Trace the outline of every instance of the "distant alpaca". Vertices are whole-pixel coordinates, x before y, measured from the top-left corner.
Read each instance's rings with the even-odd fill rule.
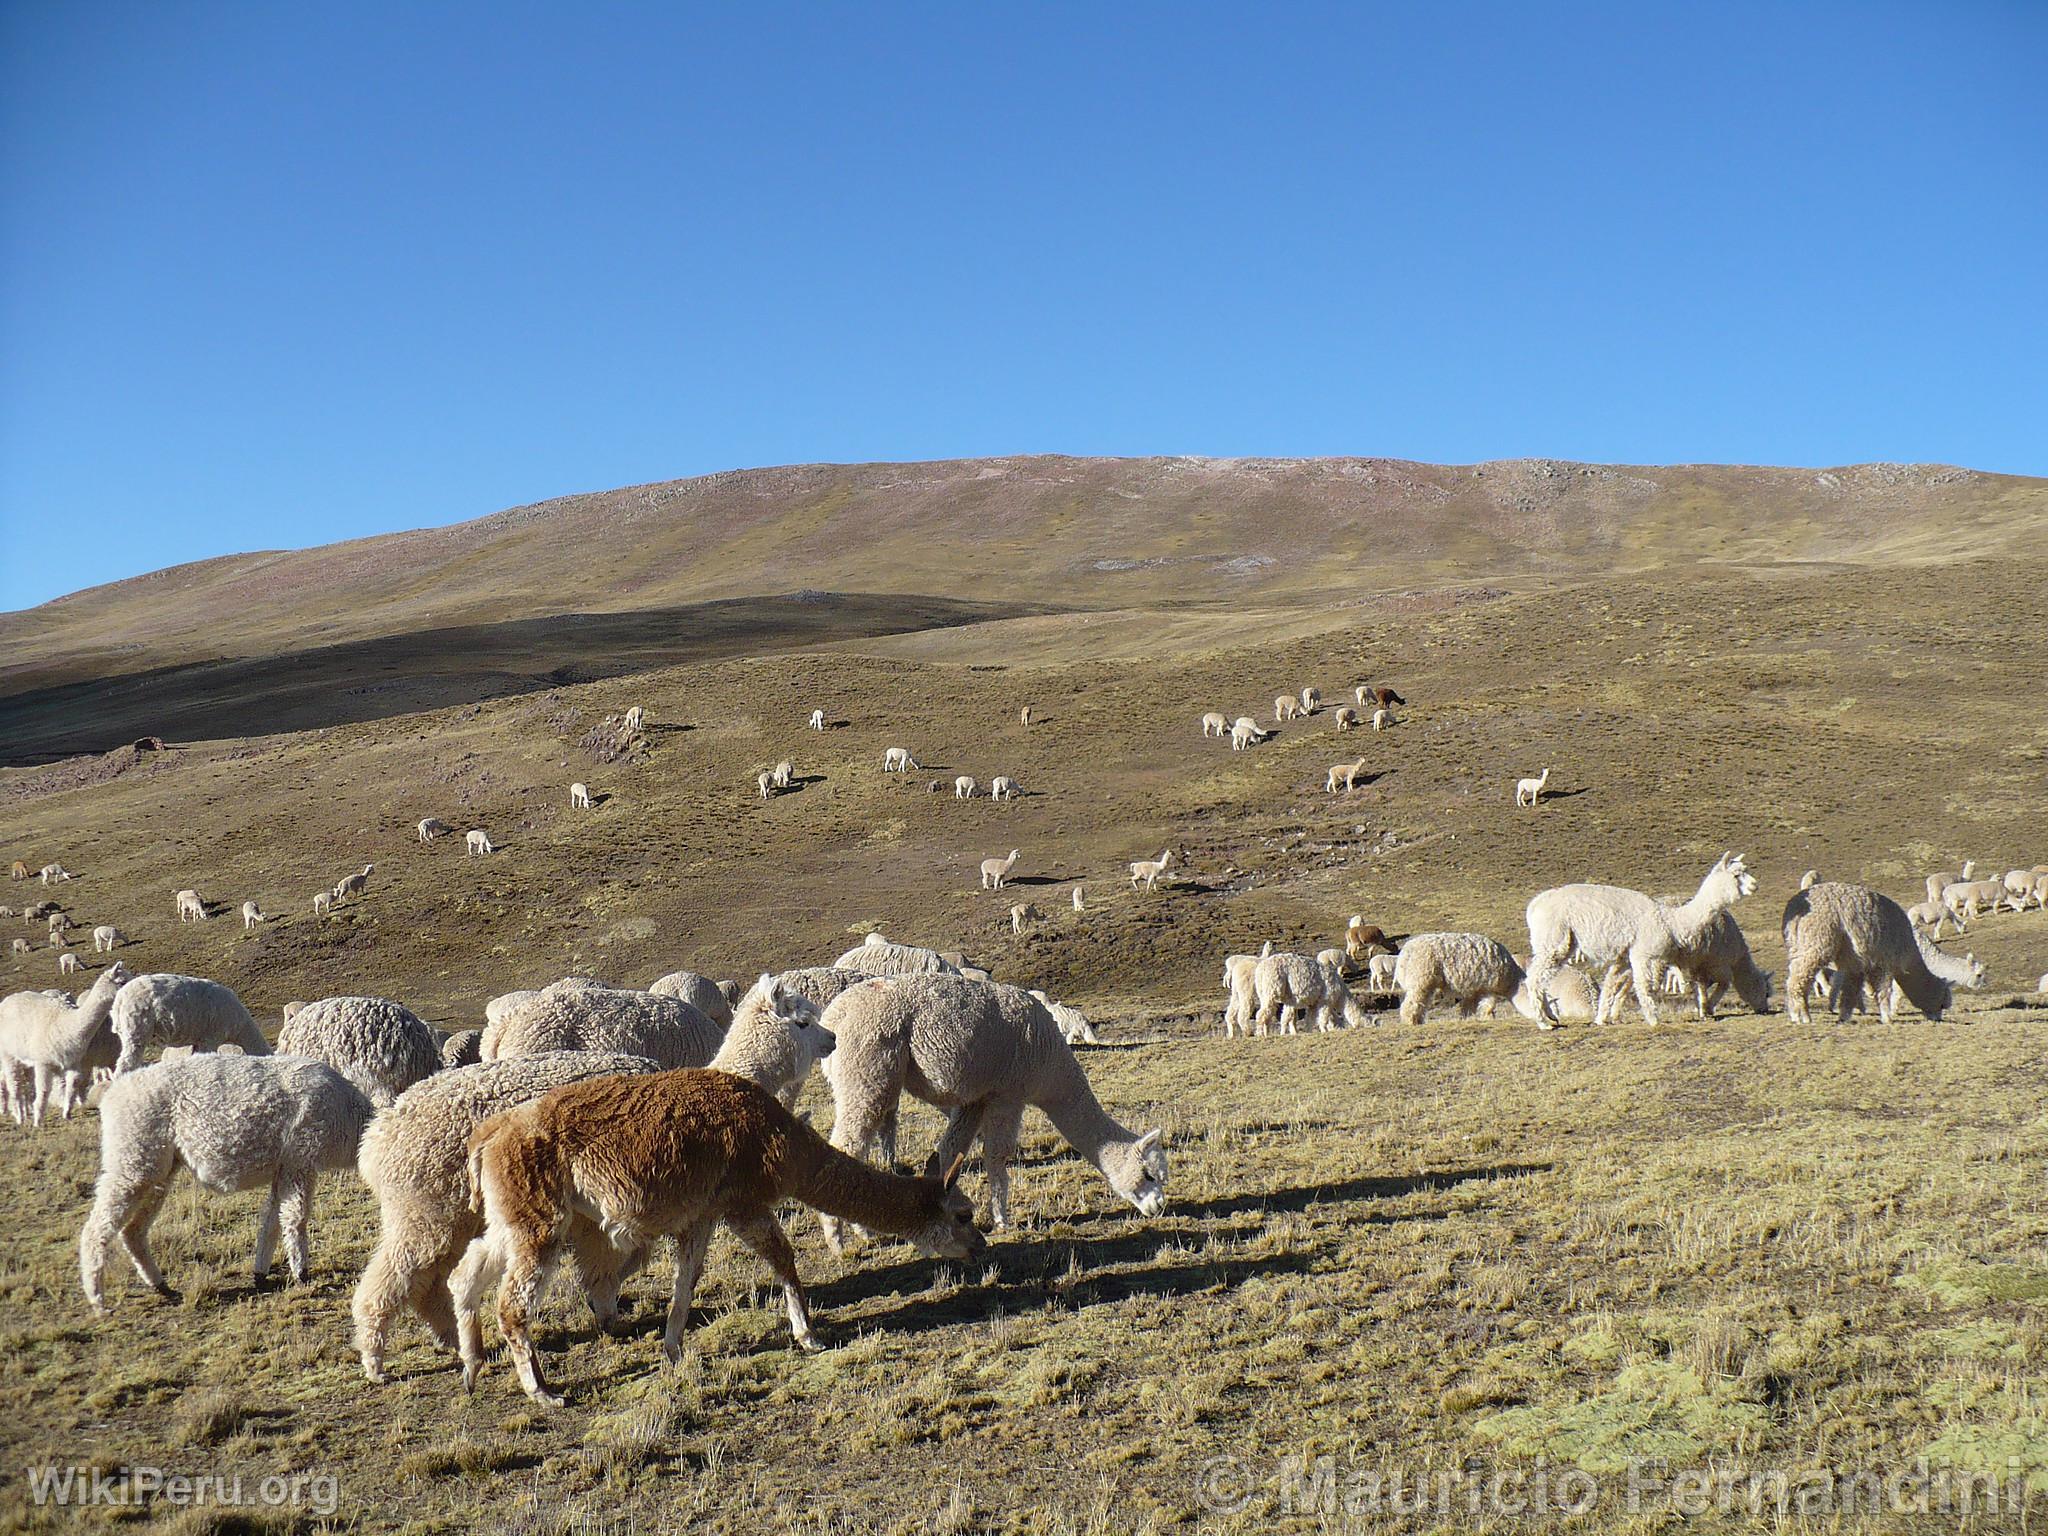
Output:
[[[1032,706],[1027,704],[1021,708],[1020,717],[1021,724],[1027,727],[1031,725],[1033,717]]]
[[[809,718],[808,724],[810,729],[823,731],[826,726],[825,713],[823,709],[814,709]]]
[[[1335,793],[1341,789],[1347,793],[1352,790],[1359,775],[1364,771],[1368,759],[1362,758],[1353,763],[1332,765],[1327,772],[1326,792]]]
[[[1724,854],[1707,874],[1692,899],[1680,906],[1667,906],[1640,892],[1613,886],[1578,883],[1539,893],[1528,905],[1526,915],[1531,941],[1530,973],[1536,995],[1543,995],[1550,971],[1576,958],[1595,971],[1606,970],[1596,1022],[1612,1019],[1625,970],[1632,974],[1635,994],[1646,1024],[1658,1022],[1653,990],[1677,951],[1695,947],[1714,917],[1754,891],[1756,882],[1739,855]]]
[[[494,845],[486,832],[481,829],[471,829],[466,834],[466,854],[478,856],[492,854],[495,850]]]
[[[722,1072],[686,1071],[598,1078],[565,1087],[484,1121],[470,1140],[470,1180],[487,1225],[452,1277],[466,1386],[473,1387],[481,1362],[480,1300],[488,1287],[499,1282],[498,1320],[523,1389],[539,1403],[560,1405],[541,1375],[528,1324],[563,1253],[573,1213],[593,1212],[615,1245],[646,1244],[665,1234],[676,1240],[677,1268],[661,1353],[671,1364],[680,1362],[690,1306],[713,1229],[720,1220],[767,1262],[783,1285],[792,1332],[800,1348],[818,1349],[793,1251],[774,1211],[787,1198],[907,1239],[933,1258],[967,1258],[985,1248],[968,1203],[954,1188],[962,1158],[939,1177],[912,1178],[868,1167],[830,1146],[761,1088]]]
[[[1157,860],[1135,861],[1129,864],[1130,880],[1135,890],[1142,880],[1145,890],[1153,890],[1159,877],[1166,869],[1173,855],[1173,850],[1168,849]]]
[[[1072,907],[1075,912],[1080,913],[1086,910],[1085,905],[1083,887],[1077,884],[1072,890]]]
[[[1515,800],[1518,807],[1526,805],[1532,807],[1538,804],[1551,772],[1550,768],[1546,767],[1539,776],[1531,778],[1527,777],[1518,779]]]
[[[243,902],[242,914],[245,933],[267,920],[258,903],[253,900]]]
[[[1390,687],[1384,686],[1371,686],[1360,690],[1363,696],[1357,701],[1361,704],[1370,703],[1382,708],[1398,704],[1405,706],[1406,700]]]
[[[1019,850],[1013,848],[1007,858],[990,858],[982,860],[980,866],[982,889],[1000,890],[1019,857]]]
[[[1209,712],[1202,715],[1201,722],[1205,738],[1211,736],[1222,738],[1229,734],[1230,723],[1226,717],[1218,712]]]
[[[1371,729],[1377,732],[1384,730],[1387,726],[1396,723],[1388,709],[1381,707],[1374,710],[1371,719]]]
[[[589,809],[591,805],[590,793],[586,785],[580,782],[574,782],[569,786],[569,791],[572,809]]]

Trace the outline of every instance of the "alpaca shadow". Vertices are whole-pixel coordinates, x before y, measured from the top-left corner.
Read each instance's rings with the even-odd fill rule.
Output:
[[[609,803],[615,796],[609,792],[592,793],[589,799],[589,805],[591,809],[599,808]]]
[[[816,784],[821,784],[827,781],[826,776],[820,773],[805,775],[794,775],[789,786],[791,790],[799,789]]]
[[[1012,886],[1046,887],[1071,883],[1080,877],[1069,874],[1029,874],[1031,875],[1011,876],[1004,881],[1005,888]]]
[[[650,738],[657,735],[678,734],[692,732],[698,729],[695,725],[686,723],[643,723],[641,734]]]
[[[1211,1217],[1262,1212],[1299,1213],[1316,1204],[1371,1200],[1395,1200],[1416,1194],[1445,1191],[1473,1181],[1509,1178],[1552,1171],[1554,1163],[1532,1163],[1467,1168],[1415,1175],[1361,1177],[1192,1203],[1177,1203],[1169,1207],[1178,1214]]]
[[[1568,789],[1546,789],[1543,793],[1541,798],[1546,801],[1551,801],[1578,797],[1593,792],[1593,786],[1580,786]]]
[[[1224,890],[1224,886],[1191,879],[1172,881],[1162,879],[1156,889],[1160,892],[1174,891],[1194,895],[1212,895]],[[1153,894],[1140,888],[1137,894]]]

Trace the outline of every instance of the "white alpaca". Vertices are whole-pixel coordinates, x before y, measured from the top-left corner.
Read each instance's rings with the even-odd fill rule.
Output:
[[[281,1225],[292,1279],[303,1283],[309,1274],[308,1227],[315,1179],[320,1172],[350,1167],[373,1110],[367,1098],[342,1075],[323,1063],[302,1058],[195,1055],[155,1065],[117,1079],[101,1099],[101,1166],[94,1202],[79,1240],[81,1281],[95,1315],[106,1312],[103,1278],[108,1252],[118,1240],[144,1282],[162,1295],[172,1294],[148,1247],[148,1232],[180,1164],[204,1187],[225,1193],[269,1186],[254,1252],[253,1275],[259,1283],[266,1278]]]
[[[1515,795],[1515,802],[1518,807],[1524,806],[1535,807],[1539,803],[1551,772],[1547,766],[1537,777],[1525,777],[1518,780]]]
[[[1332,717],[1335,729],[1340,732],[1349,730],[1359,725],[1360,718],[1355,710],[1348,706],[1343,706],[1335,710]]]
[[[1214,736],[1218,738],[1226,737],[1230,730],[1230,722],[1223,714],[1211,711],[1206,713],[1200,718],[1204,737]]]
[[[1086,911],[1083,886],[1077,884],[1072,890],[1072,908],[1077,914]]]
[[[894,1161],[898,1105],[904,1091],[949,1113],[949,1121],[927,1166],[943,1170],[980,1138],[995,1227],[1008,1226],[1009,1169],[1025,1108],[1037,1106],[1074,1149],[1101,1170],[1117,1194],[1149,1217],[1165,1208],[1166,1161],[1160,1131],[1128,1131],[1101,1107],[1055,1018],[1043,1004],[1018,988],[940,976],[867,982],[844,993],[826,1010],[824,1025],[838,1041],[823,1070],[836,1102],[832,1144],[858,1159],[879,1137],[884,1163]],[[844,1247],[844,1225],[838,1218],[820,1214],[824,1235],[836,1252]]]
[[[1370,722],[1372,730],[1376,732],[1382,731],[1395,722],[1388,709],[1381,707],[1374,710]]]
[[[18,1124],[25,1119],[40,1128],[46,1106],[53,1102],[67,1119],[95,1067],[110,1067],[115,1059],[114,1039],[108,1027],[109,1014],[120,987],[130,978],[118,961],[101,972],[76,1002],[61,992],[18,992],[0,1000],[0,1086],[4,1086],[7,1110]],[[33,1098],[27,1085],[33,1077]]]
[[[1958,932],[1967,932],[1965,921],[1951,913],[1939,901],[1927,900],[1905,908],[1907,918],[1915,928],[1927,930],[1930,937],[1939,940],[1945,923],[1953,921]]]
[[[923,947],[891,943],[879,933],[870,933],[862,944],[844,953],[833,962],[833,968],[858,972],[869,976],[884,977],[923,974],[958,974],[958,968],[937,951]]]
[[[454,830],[452,826],[439,818],[430,816],[422,819],[417,825],[418,840],[423,844],[430,843],[440,836]]]
[[[976,780],[970,776],[963,775],[956,778],[954,782],[954,791],[957,799],[972,799],[976,790]]]
[[[1258,955],[1234,954],[1224,956],[1222,982],[1227,995],[1223,1021],[1226,1038],[1251,1035],[1256,1005],[1255,977],[1257,966],[1273,950],[1269,941]]]
[[[112,952],[118,945],[126,941],[126,937],[114,925],[102,924],[93,929],[92,934],[95,954]]]
[[[1133,861],[1129,864],[1130,880],[1135,890],[1141,882],[1147,891],[1153,890],[1160,875],[1164,873],[1173,856],[1173,850],[1168,849],[1156,860]]]
[[[901,747],[890,747],[884,752],[883,771],[907,774],[911,769],[922,767],[912,755],[909,749]]]
[[[115,995],[111,1015],[112,1027],[120,1046],[113,1070],[118,1076],[136,1069],[149,1045],[182,1046],[197,1052],[213,1052],[229,1044],[252,1056],[268,1054],[271,1048],[241,999],[226,985],[207,979],[171,973],[145,973],[128,980]]]
[[[75,875],[59,863],[53,863],[42,867],[40,871],[41,883],[46,885],[55,881],[69,881],[75,879]]]
[[[1020,723],[1027,728],[1032,724],[1033,714],[1032,706],[1027,704],[1020,709]]]
[[[837,1042],[821,1023],[824,1007],[807,995],[808,989],[784,984],[780,977],[763,973],[732,1010],[732,1023],[708,1068],[747,1078],[793,1107],[813,1067],[831,1054]]]
[[[470,829],[466,834],[466,855],[477,856],[492,854],[495,850],[494,845],[486,832],[481,829]]]
[[[1259,726],[1256,721],[1247,716],[1240,716],[1233,724],[1231,730],[1231,742],[1233,751],[1241,751],[1252,745],[1262,742],[1272,733]]]
[[[252,899],[243,903],[241,910],[245,933],[267,920],[258,903]]]
[[[781,760],[772,771],[776,789],[786,789],[792,786],[794,775],[794,766],[790,760]]]
[[[67,975],[77,973],[81,968],[81,961],[75,952],[67,951],[58,957],[58,970],[60,975]]]
[[[1421,1025],[1430,1007],[1449,1002],[1464,1016],[1476,1010],[1489,1014],[1496,1003],[1511,1001],[1527,974],[1506,947],[1484,935],[1458,932],[1434,932],[1414,935],[1403,944],[1396,959],[1393,980],[1402,997],[1399,1014],[1403,1025]]]
[[[1516,1012],[1547,1030],[1558,1023],[1589,1023],[1593,1021],[1597,998],[1591,980],[1583,971],[1567,966],[1551,972],[1540,996],[1526,977],[1511,999]]]
[[[591,809],[591,796],[587,786],[580,782],[573,782],[569,787],[569,793],[572,809]]]
[[[1277,696],[1274,702],[1274,716],[1277,724],[1297,718],[1302,712],[1299,702],[1291,695]]]
[[[1271,1032],[1294,1034],[1299,1014],[1313,1011],[1319,1032],[1330,1032],[1346,1025],[1357,1027],[1368,1022],[1341,979],[1342,951],[1330,948],[1314,956],[1281,952],[1260,959],[1252,977],[1258,1005],[1254,1026],[1261,1035]]]
[[[322,891],[315,894],[311,903],[313,912],[317,920],[323,918],[330,912],[333,902],[333,897],[331,891]]]
[[[757,786],[759,798],[765,801],[773,797],[775,790],[774,774],[768,771],[763,771],[757,775]]]
[[[825,711],[821,708],[812,710],[808,723],[810,729],[822,732],[826,727]]]
[[[205,921],[209,915],[205,903],[195,890],[188,888],[175,893],[176,912],[180,922]]]
[[[1367,958],[1367,989],[1377,994],[1390,993],[1397,990],[1395,972],[1398,960],[1398,953],[1375,953]]]
[[[1959,925],[1964,918],[1974,918],[1987,911],[1995,911],[2004,898],[2005,892],[2002,880],[1961,880],[1944,887],[1940,897],[1943,904],[1957,920]]]
[[[489,1061],[563,1050],[647,1056],[667,1070],[707,1067],[723,1042],[725,1032],[700,1010],[679,999],[644,992],[591,985],[579,979],[572,984],[556,983],[509,1006],[490,1010],[480,1046],[481,1060]]]
[[[641,734],[644,726],[644,712],[641,706],[636,705],[629,708],[625,713],[623,720],[624,731],[630,735]]]
[[[416,1311],[444,1350],[457,1349],[456,1320],[447,1282],[468,1245],[483,1229],[482,1217],[472,1210],[467,1164],[468,1143],[475,1128],[491,1116],[566,1084],[594,1077],[657,1071],[659,1064],[642,1057],[564,1052],[466,1066],[436,1075],[412,1087],[376,1116],[361,1142],[356,1166],[379,1207],[379,1237],[353,1297],[354,1339],[366,1376],[375,1383],[388,1381],[384,1360],[392,1322],[408,1307]],[[588,1218],[573,1218],[570,1242],[586,1296],[601,1325],[610,1326],[617,1318],[619,1286],[645,1253],[644,1248],[621,1251]]]
[[[1055,1000],[1039,989],[1030,989],[1029,995],[1043,1005],[1053,1017],[1069,1047],[1079,1044],[1095,1045],[1100,1043],[1091,1023],[1080,1010]]]
[[[1788,1018],[1798,1024],[1810,1023],[1810,999],[1815,979],[1824,968],[1835,972],[1826,994],[1846,1024],[1867,987],[1874,989],[1880,1019],[1889,1024],[1897,992],[1934,1021],[1953,1003],[1953,985],[1981,986],[1985,968],[1970,955],[1958,962],[1921,937],[1898,904],[1867,887],[1841,882],[1822,882],[1795,895],[1784,909],[1782,927],[1788,958],[1785,991]]]
[[[1019,786],[1013,778],[1006,776],[998,776],[991,780],[989,791],[990,798],[997,800],[1016,799],[1020,793]]]
[[[1014,935],[1021,935],[1026,922],[1042,920],[1043,914],[1033,903],[1026,902],[1013,905],[1010,913]]]
[[[665,974],[648,985],[647,991],[657,996],[679,999],[691,1005],[724,1029],[729,1029],[733,1021],[733,1005],[739,993],[735,983],[718,981],[695,971],[679,970]]]
[[[1317,712],[1322,702],[1319,690],[1312,686],[1302,688],[1300,696],[1301,711],[1304,716],[1311,716]]]
[[[988,858],[981,861],[980,866],[981,884],[983,889],[1000,890],[1019,857],[1019,850],[1013,849],[1007,858]]]
[[[1755,880],[1739,855],[1724,854],[1703,880],[1696,894],[1681,906],[1667,906],[1640,892],[1608,885],[1574,884],[1539,893],[1528,905],[1526,915],[1531,941],[1531,967],[1540,985],[1550,970],[1577,958],[1595,972],[1605,971],[1597,1022],[1613,1019],[1625,970],[1632,975],[1636,997],[1646,1023],[1658,1022],[1652,987],[1676,952],[1694,946],[1715,915],[1755,891]]]
[[[377,1108],[390,1103],[403,1091],[441,1068],[441,1042],[437,1031],[402,1005],[387,999],[364,996],[338,996],[317,1001],[298,1010],[284,1025],[277,1042],[278,1053],[323,1061],[353,1082]]]
[[[1367,759],[1362,758],[1351,764],[1335,764],[1329,768],[1326,781],[1326,792],[1335,793],[1341,790],[1348,793],[1354,788],[1357,777],[1364,771]]]
[[[15,954],[25,954],[30,952],[32,947],[26,938],[16,937],[11,942],[10,951]]]
[[[1944,890],[1950,885],[1970,881],[1975,867],[1975,860],[1965,860],[1959,873],[1943,871],[1929,875],[1925,882],[1926,895],[1929,900],[1940,901]]]

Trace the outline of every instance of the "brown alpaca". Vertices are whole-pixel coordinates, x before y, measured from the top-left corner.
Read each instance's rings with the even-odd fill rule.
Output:
[[[1405,705],[1406,701],[1392,687],[1382,686],[1369,686],[1362,690],[1365,696],[1360,702],[1370,702],[1380,707],[1385,707],[1396,704]]]
[[[713,1227],[721,1220],[773,1270],[783,1285],[793,1336],[804,1350],[819,1349],[791,1246],[773,1212],[781,1201],[792,1198],[875,1230],[905,1237],[931,1257],[966,1258],[985,1247],[967,1198],[953,1188],[963,1157],[941,1179],[881,1172],[833,1148],[762,1088],[719,1071],[684,1070],[643,1076],[599,1078],[565,1086],[483,1122],[469,1141],[472,1202],[481,1205],[487,1225],[452,1278],[466,1388],[473,1389],[481,1364],[480,1302],[487,1287],[500,1281],[497,1316],[526,1394],[551,1407],[563,1403],[543,1382],[528,1323],[571,1236],[572,1214],[592,1217],[619,1248],[638,1247],[666,1234],[676,1242],[676,1274],[663,1345],[664,1358],[675,1364]]]

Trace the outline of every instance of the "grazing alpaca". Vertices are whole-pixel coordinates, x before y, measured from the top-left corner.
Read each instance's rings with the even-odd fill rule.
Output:
[[[1874,987],[1880,1019],[1889,1024],[1894,1006],[1894,986],[1931,1020],[1938,1020],[1953,1001],[1953,984],[1980,986],[1985,970],[1971,955],[1958,962],[1921,938],[1899,904],[1867,887],[1841,882],[1822,882],[1795,895],[1784,909],[1782,924],[1788,959],[1785,992],[1788,1017],[1797,1024],[1809,1023],[1812,986],[1823,967],[1834,971],[1827,995],[1846,1024],[1868,984]]]
[[[1027,727],[1031,725],[1033,718],[1032,706],[1027,704],[1020,709],[1020,723]]]
[[[590,793],[586,785],[580,782],[573,782],[569,788],[572,809],[589,809],[591,805]]]
[[[1208,712],[1202,716],[1201,721],[1204,737],[1214,736],[1220,738],[1226,737],[1229,733],[1230,721],[1219,712]]]
[[[1384,708],[1397,704],[1405,706],[1407,701],[1390,687],[1384,686],[1369,686],[1360,690],[1358,702],[1362,704],[1371,703],[1380,708]]]
[[[1538,804],[1551,772],[1547,766],[1538,777],[1523,777],[1517,781],[1515,800],[1517,807],[1525,805],[1533,807]]]
[[[1019,850],[1013,848],[1007,858],[986,858],[980,863],[981,884],[983,889],[1000,890],[1019,857]]]
[[[1039,1107],[1070,1144],[1102,1172],[1118,1195],[1148,1216],[1164,1209],[1167,1168],[1160,1131],[1128,1131],[1101,1107],[1052,1012],[1027,993],[1010,986],[942,975],[864,983],[845,992],[826,1010],[824,1023],[838,1043],[823,1068],[836,1105],[832,1144],[858,1157],[879,1137],[884,1161],[894,1161],[897,1109],[903,1091],[950,1113],[949,1123],[927,1165],[927,1173],[948,1165],[980,1136],[996,1228],[1008,1223],[1008,1171],[1026,1106]],[[821,1225],[835,1251],[844,1244],[840,1222],[828,1217]]]
[[[489,1119],[472,1136],[469,1160],[474,1205],[482,1207],[486,1225],[452,1278],[466,1387],[472,1389],[481,1366],[480,1301],[491,1284],[499,1282],[498,1319],[523,1388],[536,1402],[561,1405],[542,1377],[528,1326],[579,1212],[593,1214],[616,1247],[674,1237],[677,1270],[661,1352],[678,1364],[692,1299],[713,1229],[720,1220],[767,1262],[782,1283],[794,1339],[806,1351],[819,1348],[790,1242],[773,1213],[787,1198],[907,1239],[932,1258],[968,1258],[986,1247],[966,1199],[953,1188],[963,1157],[940,1178],[903,1176],[876,1170],[833,1148],[762,1089],[722,1072],[684,1071],[640,1076],[605,1077],[569,1085]]]
[[[1142,882],[1147,892],[1155,888],[1157,879],[1166,869],[1173,855],[1173,850],[1168,849],[1156,860],[1135,861],[1129,864],[1130,879],[1134,889]]]
[[[1606,885],[1574,884],[1539,893],[1525,910],[1531,943],[1530,971],[1536,993],[1542,996],[1550,971],[1576,958],[1593,970],[1606,972],[1596,1022],[1609,1021],[1617,1008],[1623,971],[1631,971],[1637,1001],[1647,1024],[1658,1022],[1652,988],[1678,951],[1695,948],[1714,917],[1754,891],[1756,882],[1739,855],[1724,854],[1706,876],[1692,899],[1680,906],[1668,906],[1634,890]]]

